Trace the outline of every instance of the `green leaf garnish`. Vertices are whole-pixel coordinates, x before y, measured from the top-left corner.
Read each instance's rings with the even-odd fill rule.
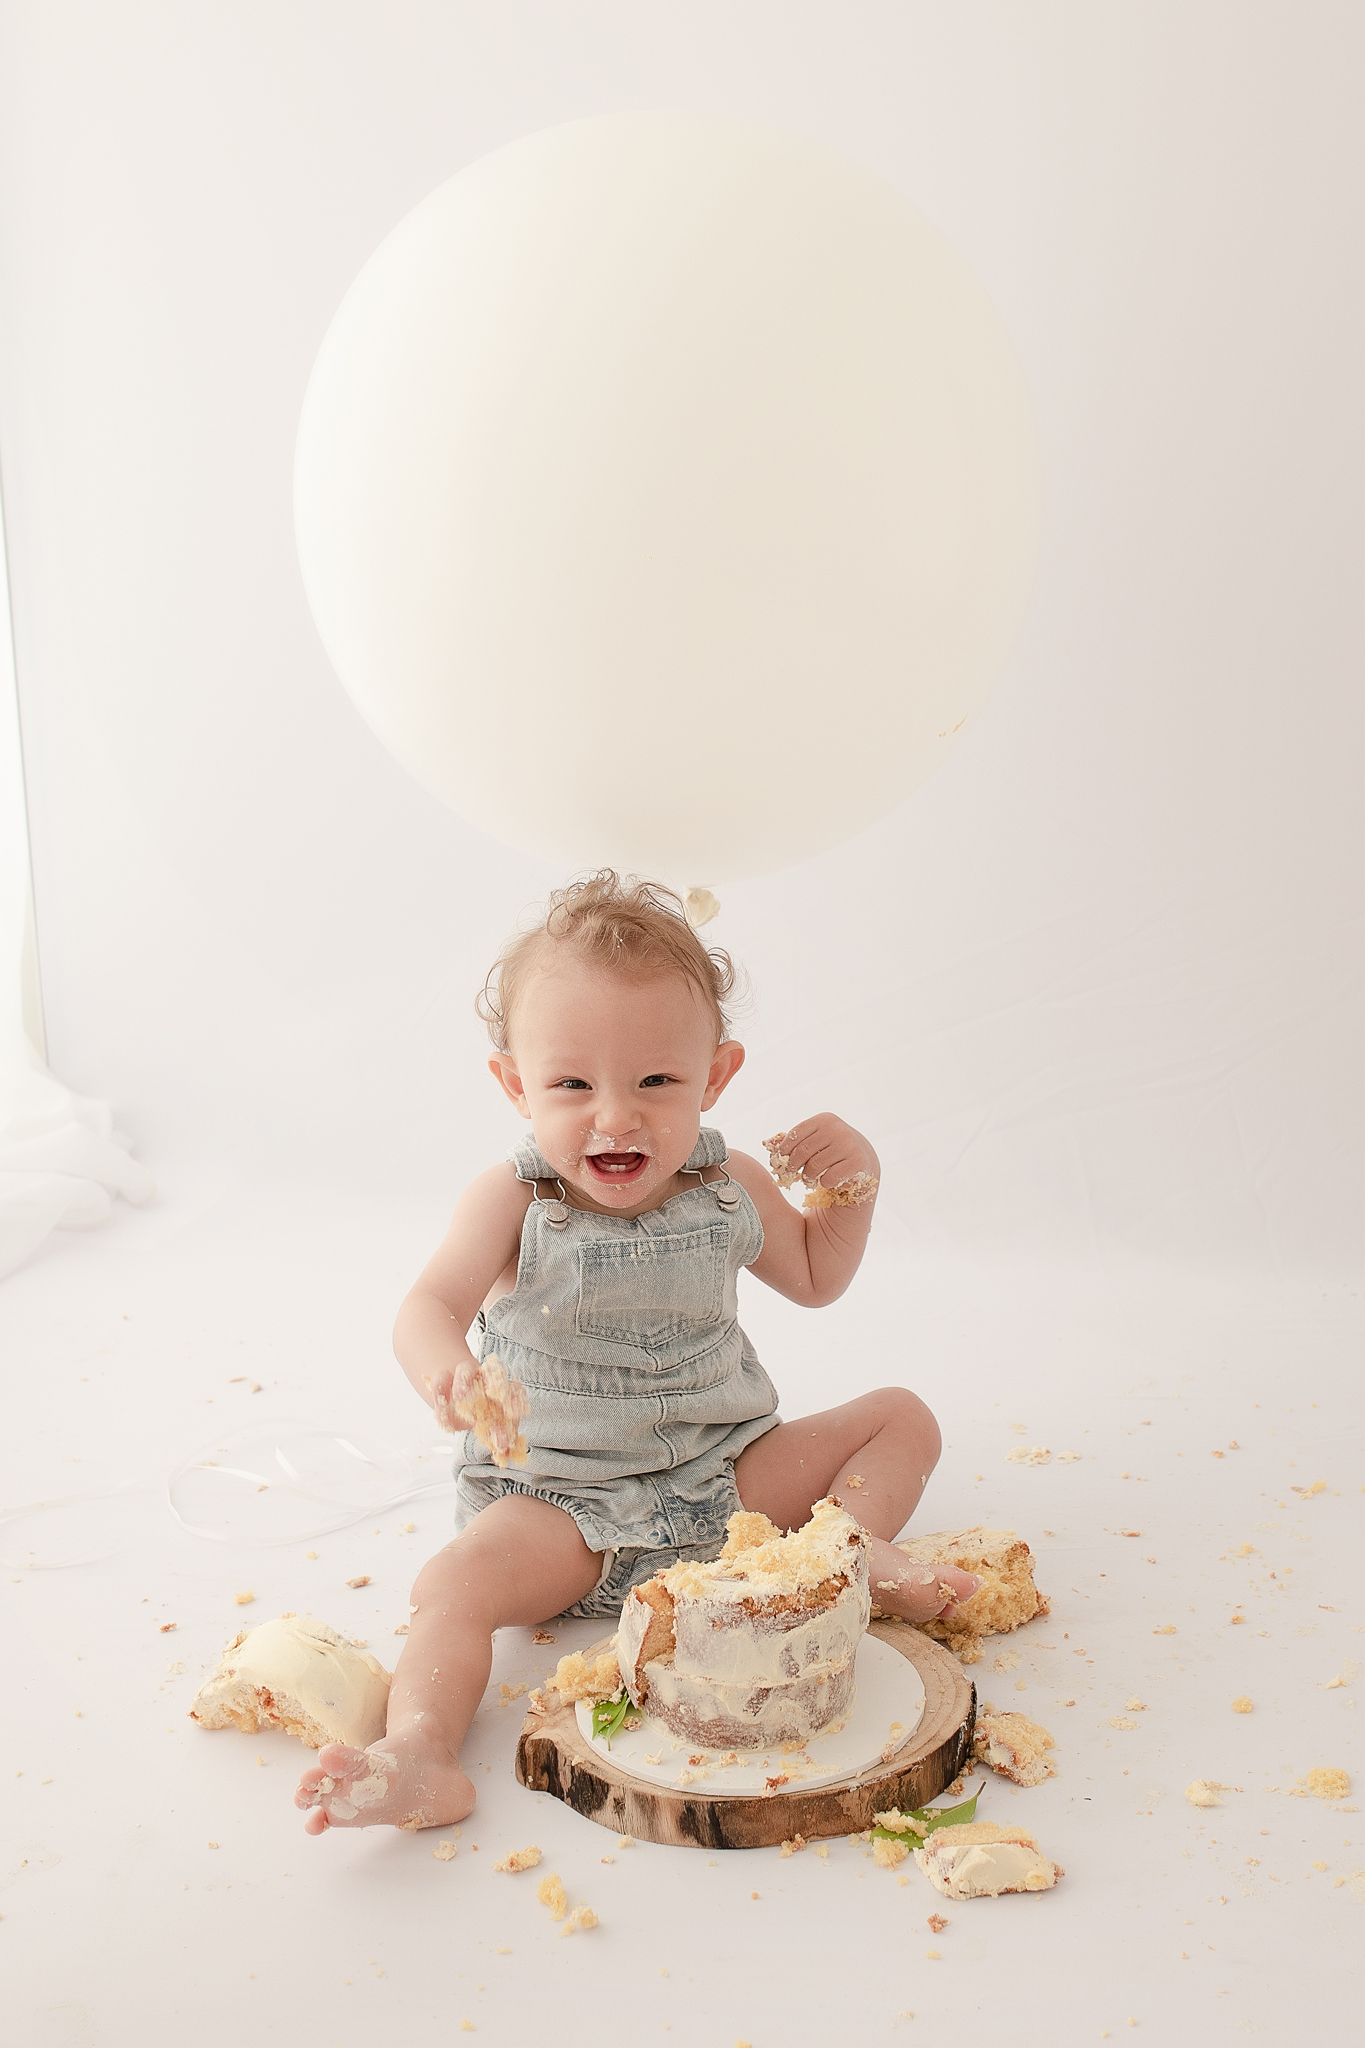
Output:
[[[617,1698],[595,1701],[592,1710],[592,1730],[594,1737],[605,1740],[609,1748],[612,1737],[621,1730],[632,1707],[629,1695],[624,1689]]]
[[[967,1801],[947,1809],[929,1807],[907,1810],[898,1817],[915,1824],[901,1829],[875,1824],[871,1831],[872,1838],[907,1840],[912,1843],[922,1841],[939,1827],[968,1824],[974,1817],[979,1793],[975,1793]]]

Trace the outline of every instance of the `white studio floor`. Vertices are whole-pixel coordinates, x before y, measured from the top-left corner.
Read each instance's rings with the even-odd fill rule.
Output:
[[[948,1445],[915,1527],[1012,1524],[1033,1544],[1052,1617],[997,1643],[974,1672],[982,1697],[1037,1717],[1056,1734],[1058,1777],[1029,1792],[988,1776],[978,1816],[1028,1825],[1067,1875],[1054,1893],[948,1906],[910,1866],[906,1883],[845,1839],[819,1857],[631,1847],[513,1780],[521,1706],[500,1699],[601,1627],[561,1624],[553,1651],[506,1631],[469,1757],[483,1790],[451,1861],[432,1856],[433,1837],[375,1831],[306,1839],[289,1794],[305,1752],[291,1739],[203,1733],[185,1718],[193,1689],[240,1625],[307,1610],[360,1637],[387,1663],[417,1564],[444,1539],[449,1502],[439,1492],[325,1535],[264,1548],[187,1534],[165,1505],[166,1474],[222,1432],[306,1423],[422,1453],[435,1435],[387,1355],[390,1315],[441,1220],[394,1199],[220,1186],[51,1245],[0,1289],[0,1326],[10,1385],[1,1499],[9,1506],[134,1483],[112,1499],[3,1524],[8,1789],[1,1928],[7,2037],[23,2048],[274,2039],[330,2048],[383,2039],[443,2042],[466,2023],[489,2043],[675,2040],[699,2048],[776,2048],[842,2037],[1065,2044],[1142,2034],[1161,2042],[1283,2041],[1306,2020],[1328,2039],[1365,1991],[1365,1825],[1357,1690],[1365,1648],[1360,1299],[1346,1288],[934,1267],[881,1227],[847,1304],[804,1318],[754,1286],[744,1316],[792,1414],[886,1380],[915,1385],[938,1411]],[[535,1900],[535,1878],[493,1874],[494,1858],[532,1841],[601,1925],[567,1941]],[[1352,1773],[1343,1804],[1289,1795],[1295,1781],[1320,1764]],[[1184,1798],[1195,1777],[1234,1786],[1208,1811]],[[1045,1467],[1006,1462],[1018,1444],[1051,1448]]]

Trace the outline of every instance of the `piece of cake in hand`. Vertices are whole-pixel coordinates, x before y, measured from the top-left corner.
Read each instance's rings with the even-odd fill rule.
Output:
[[[964,1664],[979,1661],[983,1637],[1009,1631],[1034,1618],[1049,1614],[1050,1602],[1034,1585],[1034,1560],[1028,1544],[1012,1530],[978,1527],[966,1530],[933,1534],[898,1543],[895,1547],[914,1560],[928,1565],[951,1566],[978,1575],[983,1582],[971,1597],[940,1618],[917,1624],[924,1632],[952,1649]]]
[[[871,1200],[879,1186],[878,1178],[866,1171],[860,1171],[846,1180],[828,1188],[819,1180],[792,1169],[790,1159],[785,1149],[790,1134],[781,1131],[763,1142],[768,1155],[770,1170],[779,1187],[786,1189],[802,1181],[807,1189],[802,1206],[808,1209],[860,1206]]]
[[[1016,1784],[1032,1788],[1057,1772],[1045,1753],[1055,1746],[1051,1733],[1021,1713],[985,1711],[977,1716],[972,1744],[975,1758]]]
[[[334,1741],[363,1749],[384,1734],[391,1678],[383,1666],[326,1624],[309,1617],[286,1615],[237,1636],[191,1703],[190,1716],[205,1729],[235,1728],[248,1734],[276,1728],[297,1735],[312,1750]]]
[[[867,1536],[832,1497],[816,1504],[808,1524],[784,1537],[765,1516],[744,1512],[731,1518],[722,1555],[712,1564],[680,1563],[631,1590],[623,1607],[617,1647],[621,1674],[633,1702],[685,1742],[725,1750],[754,1750],[783,1742],[802,1743],[847,1713],[853,1701],[855,1655],[869,1618]]]
[[[916,1863],[942,1895],[958,1901],[1020,1892],[1034,1892],[1052,1888],[1065,1872],[1039,1851],[1035,1839],[1025,1830],[982,1821],[938,1828],[913,1852]]]
[[[499,1468],[527,1463],[528,1445],[519,1425],[529,1411],[529,1399],[525,1386],[507,1373],[497,1356],[490,1353],[467,1378],[460,1393],[434,1397],[433,1409],[440,1428],[455,1433],[467,1427],[492,1453],[493,1464]]]

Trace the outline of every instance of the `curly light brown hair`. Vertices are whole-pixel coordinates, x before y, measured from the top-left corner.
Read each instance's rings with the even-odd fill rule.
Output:
[[[505,945],[475,1003],[496,1050],[506,1053],[517,999],[530,973],[556,948],[637,981],[677,973],[694,987],[713,1016],[718,1044],[728,1036],[732,1025],[726,1006],[736,990],[738,975],[730,956],[720,948],[706,950],[687,921],[681,897],[662,885],[603,868],[553,892],[536,924],[518,933]]]

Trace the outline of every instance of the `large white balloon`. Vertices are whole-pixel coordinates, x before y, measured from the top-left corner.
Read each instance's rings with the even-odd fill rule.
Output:
[[[478,161],[437,189],[392,232],[358,276],[327,333],[306,394],[296,459],[296,525],[307,595],[330,658],[367,722],[420,781],[492,834],[569,866],[606,862],[683,881],[760,874],[835,844],[895,805],[945,758],[998,675],[1020,620],[1036,555],[1039,465],[1031,407],[1003,324],[963,259],[904,196],[861,166],[796,134],[723,116],[644,114],[593,118],[534,134]]]

